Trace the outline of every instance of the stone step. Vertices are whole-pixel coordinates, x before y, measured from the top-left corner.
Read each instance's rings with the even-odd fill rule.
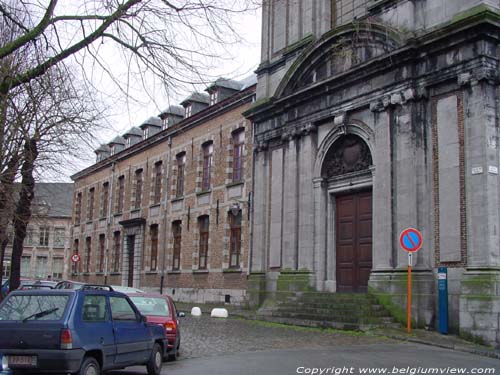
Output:
[[[336,317],[348,316],[361,317],[366,316],[375,317],[379,317],[390,316],[385,310],[381,309],[356,309],[337,309],[319,308],[299,306],[289,307],[281,306],[276,310],[279,312],[287,312],[309,314],[323,315],[327,316]]]
[[[342,316],[334,316],[322,314],[316,314],[297,312],[293,312],[275,311],[271,313],[271,317],[277,317],[298,319],[302,320],[325,321],[333,321],[341,323],[362,324],[378,324],[382,325],[395,322],[392,317],[384,316],[379,317],[365,316],[350,316],[346,315]]]

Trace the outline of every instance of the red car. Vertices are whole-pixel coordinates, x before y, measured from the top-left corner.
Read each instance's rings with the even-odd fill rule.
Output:
[[[174,303],[170,296],[156,293],[126,293],[136,306],[142,315],[146,317],[147,322],[154,323],[164,326],[168,342],[167,353],[167,357],[164,359],[176,360],[177,358],[180,346],[180,330],[178,317],[182,316],[182,313],[178,313]]]

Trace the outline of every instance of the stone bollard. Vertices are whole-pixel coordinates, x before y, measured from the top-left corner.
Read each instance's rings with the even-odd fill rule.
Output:
[[[222,318],[226,318],[228,317],[228,313],[227,309],[223,308],[213,308],[211,312],[211,317]]]
[[[201,316],[202,314],[201,309],[198,307],[193,307],[191,310],[191,315],[194,316]]]

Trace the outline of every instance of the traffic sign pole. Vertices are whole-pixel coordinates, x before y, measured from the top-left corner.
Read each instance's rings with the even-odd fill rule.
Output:
[[[408,253],[408,281],[407,302],[407,333],[410,334],[411,332],[411,316],[412,296],[412,277],[411,279],[412,273],[412,253]]]
[[[407,295],[407,331],[409,335],[411,332],[411,317],[412,295],[412,253],[417,252],[421,248],[423,241],[421,232],[413,228],[407,228],[401,232],[400,237],[400,244],[403,249],[408,252],[408,262]]]

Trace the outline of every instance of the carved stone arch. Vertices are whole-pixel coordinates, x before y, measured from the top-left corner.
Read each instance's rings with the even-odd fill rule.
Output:
[[[368,168],[373,164],[374,140],[372,129],[362,122],[355,120],[351,120],[348,125],[336,127],[329,133],[321,143],[318,149],[318,155],[315,163],[314,172],[315,177],[328,178],[324,174],[324,170],[326,167],[327,160],[333,156],[331,155],[336,153],[335,149],[340,146],[345,148],[350,145],[352,146],[355,139],[357,138],[357,142],[361,145],[360,154],[359,156],[365,161],[357,160],[357,162],[362,164],[356,164],[353,171],[360,170],[361,166],[366,166],[366,163],[369,163]],[[342,137],[349,142],[342,141]],[[350,151],[355,151],[351,149]],[[346,171],[345,173],[350,173]]]
[[[402,45],[400,34],[395,30],[384,25],[364,21],[350,24],[337,28],[325,34],[317,41],[309,46],[292,65],[276,90],[275,97],[287,96],[305,87],[342,73],[372,59],[390,52]]]

